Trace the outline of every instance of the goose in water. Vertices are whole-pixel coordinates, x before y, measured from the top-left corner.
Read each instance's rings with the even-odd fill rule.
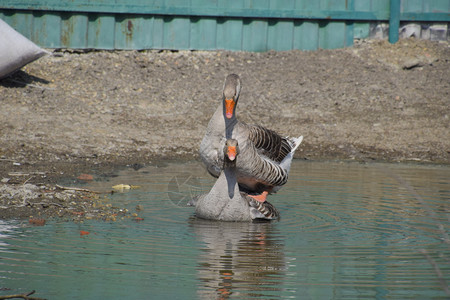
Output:
[[[236,166],[237,161],[241,160],[238,141],[233,139],[228,139],[225,144],[222,152],[223,160],[223,168],[217,180],[209,193],[201,195],[191,201],[190,205],[195,205],[196,208],[195,213],[197,217],[205,219],[227,221],[251,221],[256,219],[263,220],[270,220],[279,219],[279,214],[275,207],[266,201],[264,203],[257,201],[245,193],[240,191],[239,186],[237,181]]]
[[[200,156],[210,174],[217,178],[222,170],[224,157],[222,151],[227,139],[236,139],[240,145],[241,151],[240,159],[236,163],[237,179],[242,190],[248,193],[258,201],[264,202],[268,193],[275,192],[287,182],[289,172],[294,153],[304,137],[293,138],[280,136],[276,132],[257,125],[249,125],[238,120],[236,116],[236,108],[240,93],[241,85],[239,75],[231,74],[226,77],[223,89],[223,99],[211,118],[200,146]]]

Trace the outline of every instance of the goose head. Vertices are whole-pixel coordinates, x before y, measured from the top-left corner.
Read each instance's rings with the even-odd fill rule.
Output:
[[[235,74],[231,74],[226,77],[223,89],[223,100],[225,112],[224,112],[226,119],[231,119],[234,115],[240,92],[241,84],[239,76]]]
[[[224,149],[224,170],[227,182],[228,190],[228,195],[231,200],[235,195],[235,191],[237,187],[237,180],[235,171],[236,163],[236,159],[240,152],[237,140],[233,139],[228,139],[225,144]]]
[[[240,150],[239,148],[238,141],[234,139],[228,139],[225,144],[224,149],[224,157],[226,162],[230,163],[235,162],[236,158],[239,154]]]

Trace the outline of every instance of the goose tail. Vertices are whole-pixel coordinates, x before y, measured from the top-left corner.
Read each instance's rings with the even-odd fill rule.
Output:
[[[249,204],[251,212],[252,218],[252,219],[279,220],[280,216],[279,212],[270,202],[266,201],[262,203],[257,201],[250,197],[246,196],[246,198]]]
[[[303,140],[303,136],[301,136],[297,138],[289,138],[289,139],[292,144],[292,148],[291,152],[295,152],[296,150]]]
[[[291,163],[295,152],[298,147],[301,143],[303,139],[303,136],[301,136],[297,138],[287,138],[287,139],[291,144],[292,142],[290,153],[281,161],[280,166],[286,170],[288,172],[289,172]]]
[[[285,169],[288,174],[289,172],[293,157],[296,150],[301,143],[303,139],[303,136],[301,136],[297,138],[287,138],[287,139],[291,144],[292,142],[292,149],[284,159],[280,162],[280,166],[284,169]],[[280,186],[275,186],[272,191],[270,192],[275,193],[282,187]]]

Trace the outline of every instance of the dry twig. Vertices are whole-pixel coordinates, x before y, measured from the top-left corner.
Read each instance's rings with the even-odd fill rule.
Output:
[[[23,186],[24,185],[34,177],[36,176],[32,176],[30,177],[26,180],[23,182]]]
[[[71,190],[85,192],[100,194],[100,192],[98,192],[87,189],[72,187],[63,187],[65,186],[56,185],[57,188],[64,190]]]
[[[27,300],[46,300],[45,298],[31,297],[29,296],[35,293],[35,290],[34,290],[28,293],[20,294],[10,295],[6,295],[0,296],[0,300],[5,299],[12,299],[19,298]]]
[[[27,202],[27,204],[31,206],[38,205],[48,205],[48,206],[52,205],[60,207],[63,207],[63,205],[57,203],[51,202],[45,202],[33,203]]]

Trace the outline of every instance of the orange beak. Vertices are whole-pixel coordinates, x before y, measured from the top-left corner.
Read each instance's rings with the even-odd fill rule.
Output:
[[[232,99],[225,99],[225,103],[226,113],[225,112],[226,118],[230,119],[233,115],[233,111],[235,106],[235,101]]]
[[[237,149],[236,151],[236,146],[228,146],[228,154],[227,152],[228,158],[231,160],[229,161],[234,161],[234,160],[236,157]]]

